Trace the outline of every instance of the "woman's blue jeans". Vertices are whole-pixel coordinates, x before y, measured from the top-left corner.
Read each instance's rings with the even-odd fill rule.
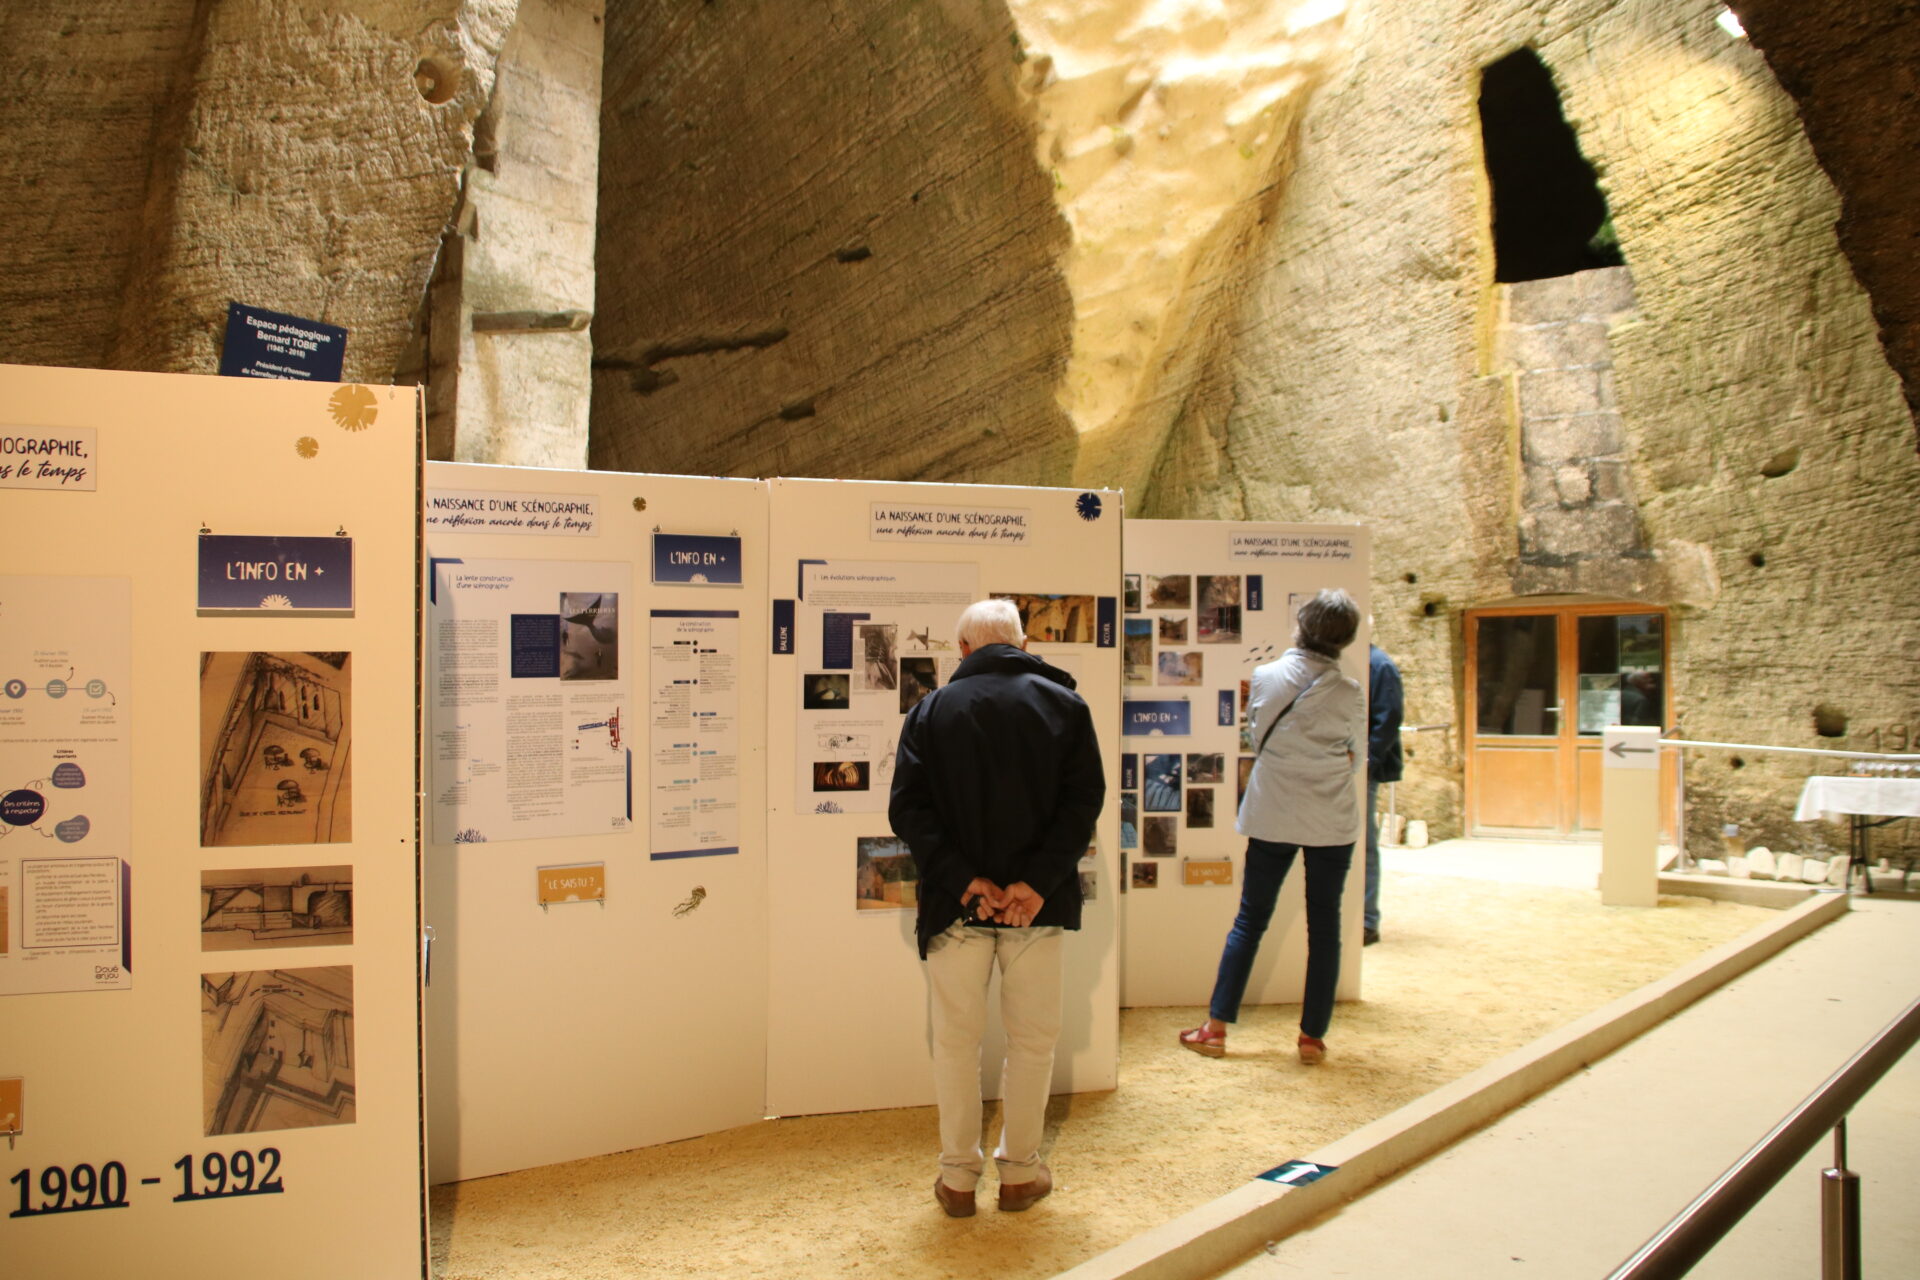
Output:
[[[1340,919],[1342,895],[1354,848],[1353,842],[1335,846],[1302,846],[1250,838],[1245,856],[1240,907],[1225,944],[1209,1009],[1210,1016],[1222,1022],[1236,1022],[1259,946],[1296,853],[1304,852],[1308,956],[1301,1030],[1304,1035],[1321,1039],[1330,1025],[1341,959]]]

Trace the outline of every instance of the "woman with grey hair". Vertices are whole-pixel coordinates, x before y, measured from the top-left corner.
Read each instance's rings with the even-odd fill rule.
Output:
[[[1207,1056],[1224,1056],[1227,1024],[1236,1021],[1252,967],[1286,875],[1298,854],[1305,862],[1308,959],[1298,1050],[1301,1061],[1311,1066],[1324,1058],[1340,963],[1341,899],[1361,821],[1355,772],[1365,758],[1366,727],[1364,698],[1357,681],[1340,673],[1338,657],[1356,636],[1361,614],[1351,597],[1341,590],[1323,590],[1298,610],[1294,645],[1278,661],[1255,668],[1248,690],[1249,737],[1256,743],[1255,760],[1235,830],[1248,838],[1239,909],[1225,943],[1206,1022],[1179,1035],[1181,1045]]]

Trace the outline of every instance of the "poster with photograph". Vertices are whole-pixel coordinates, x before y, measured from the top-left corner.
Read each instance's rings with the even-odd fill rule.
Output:
[[[1242,638],[1241,615],[1241,578],[1237,575],[1197,575],[1196,580],[1198,602],[1196,609],[1196,642],[1206,644],[1240,644]]]
[[[1224,782],[1225,756],[1220,753],[1186,753],[1186,780],[1189,785],[1210,785]]]
[[[1142,579],[1139,573],[1124,574],[1123,593],[1123,610],[1127,613],[1140,613],[1142,606]]]
[[[1018,608],[1023,629],[1030,642],[1043,643],[1095,644],[1096,597],[1089,595],[1057,595],[1026,593],[993,592],[993,598],[1012,600]]]
[[[1120,847],[1124,849],[1138,848],[1139,810],[1137,792],[1122,792],[1121,797],[1120,834]]]
[[[238,652],[203,652],[200,657],[201,749],[200,842],[203,847],[340,843],[352,840],[351,725],[352,655],[342,652]]]
[[[734,610],[655,609],[650,612],[649,680],[651,685],[649,760],[650,855],[653,860],[738,854],[741,844],[740,617]]]
[[[1142,852],[1149,857],[1160,857],[1173,856],[1178,852],[1179,838],[1179,818],[1174,816],[1149,816],[1144,818]]]
[[[126,989],[132,987],[131,942],[125,923],[131,896],[131,593],[126,578],[0,575],[0,866],[0,995]]]
[[[1178,812],[1182,807],[1181,795],[1183,768],[1183,756],[1176,753],[1146,754],[1142,758],[1144,808],[1146,812]]]
[[[1144,579],[1145,604],[1147,608],[1157,610],[1190,609],[1192,604],[1192,579],[1190,575],[1161,576],[1146,575]]]
[[[200,974],[203,1064],[203,1111],[206,1137],[355,1123],[353,970],[349,965],[313,968],[220,972]]]
[[[253,950],[271,948],[344,945],[353,942],[353,879],[350,865],[202,870],[199,902],[202,951]]]
[[[1163,686],[1196,687],[1204,683],[1205,655],[1196,651],[1182,652],[1164,649],[1158,654],[1157,684]]]
[[[929,693],[948,682],[961,659],[952,631],[956,618],[977,596],[978,570],[975,564],[832,561],[803,563],[795,619],[795,652],[804,665],[800,681],[801,711],[796,721],[796,810],[803,813],[883,813],[887,807],[896,747],[903,717]]]
[[[1214,790],[1209,787],[1189,787],[1186,793],[1186,824],[1189,829],[1211,829],[1214,825]]]
[[[631,564],[516,560],[440,560],[432,563],[427,624],[428,791],[434,843],[447,844],[607,834],[627,829],[632,821],[633,760],[628,740],[634,639],[621,620],[623,604],[631,601]],[[669,797],[655,796],[656,817]]]
[[[934,658],[926,656],[902,657],[899,661],[900,683],[900,711],[903,716],[940,685],[938,663]]]
[[[860,911],[879,910],[912,910],[918,906],[918,871],[905,842],[895,835],[856,837],[856,909]]]
[[[1146,618],[1129,618],[1124,621],[1123,638],[1123,683],[1127,685],[1152,685],[1154,671],[1153,648],[1153,620]]]
[[[1188,643],[1189,621],[1188,614],[1166,614],[1158,617],[1158,642],[1163,645],[1183,645]]]
[[[1131,888],[1136,889],[1152,889],[1158,886],[1158,864],[1150,861],[1134,861],[1131,866]]]

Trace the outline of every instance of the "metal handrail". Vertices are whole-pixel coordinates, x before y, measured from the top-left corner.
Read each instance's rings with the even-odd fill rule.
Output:
[[[1675,1217],[1610,1274],[1607,1280],[1666,1280],[1685,1275],[1777,1184],[1829,1129],[1837,1132],[1840,1165],[1844,1166],[1844,1124],[1847,1113],[1920,1038],[1920,998],[1841,1067]],[[1858,1242],[1836,1241],[1829,1236],[1822,1251],[1829,1262],[1827,1274],[1858,1274]],[[1832,1268],[1835,1259],[1843,1260],[1838,1273]],[[1830,1217],[1825,1230],[1837,1229]]]
[[[1804,748],[1689,740],[1662,736],[1660,746],[1669,746],[1735,750],[1883,761],[1888,762],[1920,762],[1920,754],[1845,751],[1834,749]]]

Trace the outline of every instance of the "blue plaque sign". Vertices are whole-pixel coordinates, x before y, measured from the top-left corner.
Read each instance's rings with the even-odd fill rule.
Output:
[[[705,536],[656,533],[653,538],[653,582],[657,584],[678,584],[738,586],[742,584],[741,539],[735,536]]]
[[[338,383],[343,369],[344,346],[348,331],[342,327],[231,302],[219,372],[223,376],[233,376]]]
[[[203,616],[288,612],[306,615],[351,616],[354,609],[353,539],[342,536],[245,536],[204,534],[199,537],[198,612]]]

